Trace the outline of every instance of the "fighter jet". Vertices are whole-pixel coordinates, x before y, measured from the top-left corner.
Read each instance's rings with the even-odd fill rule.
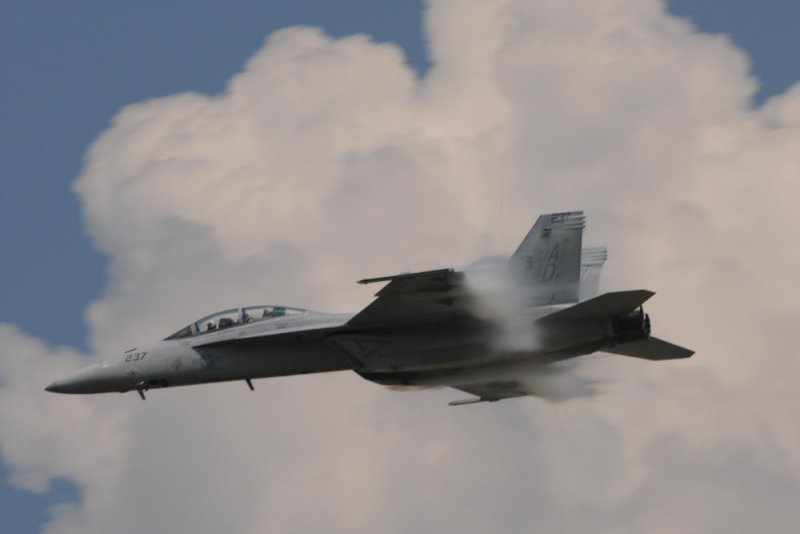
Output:
[[[279,305],[246,306],[221,311],[196,320],[161,341],[132,348],[107,361],[93,364],[48,385],[46,391],[78,394],[137,391],[142,400],[149,389],[241,380],[252,390],[256,378],[351,370],[371,381],[388,386],[450,386],[473,395],[450,405],[496,401],[538,393],[523,377],[532,369],[599,351],[651,360],[687,358],[694,352],[651,336],[651,321],[641,305],[655,294],[644,289],[610,292],[597,296],[600,273],[608,254],[605,247],[581,248],[585,218],[582,210],[541,215],[509,260],[481,262],[463,271],[444,269],[400,274],[359,280],[361,284],[384,283],[373,302],[356,314],[332,314]]]

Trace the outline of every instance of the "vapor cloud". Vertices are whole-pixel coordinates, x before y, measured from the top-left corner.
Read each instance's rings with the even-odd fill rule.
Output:
[[[425,25],[433,66],[422,78],[409,68],[399,48],[361,36],[333,39],[317,28],[295,27],[274,33],[219,95],[179,94],[126,106],[91,146],[76,186],[92,239],[111,259],[107,292],[87,310],[92,355],[47,346],[10,326],[0,327],[0,451],[18,486],[39,491],[54,477],[66,477],[81,487],[81,502],[56,510],[46,532],[141,532],[144,517],[151,531],[326,532],[380,531],[713,532],[791,531],[800,494],[800,433],[792,419],[800,404],[794,377],[800,373],[794,333],[800,317],[791,283],[800,268],[795,210],[800,153],[800,90],[796,87],[756,109],[750,103],[757,82],[748,73],[748,58],[725,37],[701,34],[653,0],[607,0],[586,2],[440,0],[429,3]],[[605,355],[587,359],[586,372],[611,384],[600,395],[553,405],[533,398],[452,410],[445,403],[460,394],[445,390],[393,393],[347,373],[259,381],[253,394],[241,383],[153,392],[144,404],[135,395],[82,398],[45,395],[43,385],[81,364],[165,336],[204,313],[245,303],[283,303],[334,311],[357,310],[371,296],[352,282],[363,276],[459,265],[490,254],[509,255],[540,212],[583,208],[588,215],[587,243],[609,245],[603,290],[645,287],[659,292],[649,305],[655,334],[698,350],[691,362],[650,363]]]

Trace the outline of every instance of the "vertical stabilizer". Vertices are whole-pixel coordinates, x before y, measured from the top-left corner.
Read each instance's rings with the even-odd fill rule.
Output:
[[[531,305],[542,305],[578,302],[580,290],[582,232],[585,225],[585,218],[582,211],[574,211],[541,215],[509,261],[511,265],[521,278],[521,282],[529,287],[531,296]]]
[[[580,281],[579,300],[583,301],[597,296],[599,291],[599,283],[602,269],[607,257],[607,251],[606,247],[589,247],[582,250],[580,273]]]

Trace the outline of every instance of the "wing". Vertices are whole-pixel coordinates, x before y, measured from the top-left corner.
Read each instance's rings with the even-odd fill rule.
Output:
[[[451,269],[438,270],[410,273],[359,280],[361,284],[388,282],[376,295],[376,299],[348,322],[348,326],[376,326],[406,324],[415,322],[458,317],[468,313],[469,296],[463,282],[465,274]]]

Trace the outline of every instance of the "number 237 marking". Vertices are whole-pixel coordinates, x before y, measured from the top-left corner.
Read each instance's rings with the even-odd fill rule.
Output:
[[[133,362],[141,360],[146,356],[147,352],[137,352],[126,355],[126,356],[124,360],[126,362]]]

